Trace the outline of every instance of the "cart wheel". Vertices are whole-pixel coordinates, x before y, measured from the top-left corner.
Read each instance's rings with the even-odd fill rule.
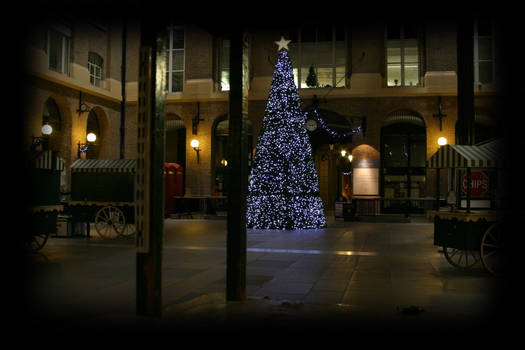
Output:
[[[48,239],[49,235],[49,233],[43,233],[39,234],[33,235],[28,243],[28,249],[31,251],[37,251],[44,247]]]
[[[481,243],[481,260],[484,267],[487,271],[496,276],[500,275],[502,272],[502,261],[503,235],[501,225],[497,223],[494,223],[486,230],[482,238]]]
[[[100,209],[97,213],[95,217],[95,228],[99,235],[103,238],[115,238],[122,234],[126,225],[125,221],[125,217],[122,211],[117,207],[111,206],[107,206]]]
[[[468,269],[474,266],[480,259],[479,252],[475,251],[460,250],[455,248],[451,248],[443,246],[444,255],[448,262],[455,267],[462,269]]]
[[[122,233],[121,232],[121,236],[125,237],[129,237],[133,236],[136,232],[136,225],[134,224],[126,224]]]

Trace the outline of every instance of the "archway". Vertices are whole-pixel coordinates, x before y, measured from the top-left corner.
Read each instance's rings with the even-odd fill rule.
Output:
[[[426,128],[423,118],[416,112],[403,110],[392,113],[386,118],[381,131],[381,193],[384,199],[382,211],[386,213],[424,213],[424,202],[412,199],[425,197],[426,173],[425,161],[426,157]]]
[[[63,133],[62,117],[58,106],[56,102],[53,98],[48,98],[44,105],[42,117],[42,125],[48,124],[52,129],[51,134],[47,138],[47,148],[54,151],[62,151]]]
[[[347,158],[351,153],[352,135],[356,127],[362,123],[362,117],[355,117],[356,120],[350,116],[345,116],[331,110],[315,108],[313,106],[307,109],[307,129],[312,147],[312,153],[314,158],[319,180],[320,193],[325,209],[330,210],[334,209],[335,201],[343,201],[348,200],[352,193],[345,190],[345,186],[351,182],[352,167],[350,159]]]
[[[94,143],[89,143],[86,152],[85,150],[85,155],[86,159],[95,159],[99,158],[101,145],[104,139],[101,133],[101,128],[99,118],[95,109],[91,109],[88,115],[86,125],[86,136],[92,133],[96,135],[96,139]]]
[[[180,165],[185,169],[186,167],[186,127],[183,120],[181,120],[178,116],[174,115],[169,115],[167,120],[165,124],[166,140],[165,151],[165,163],[176,163]]]
[[[226,195],[227,191],[225,179],[228,169],[227,141],[229,132],[229,122],[226,115],[222,115],[216,119],[212,128],[212,158],[211,162],[212,174],[212,193],[219,196]],[[253,129],[251,121],[247,120],[246,130],[247,134],[248,166],[248,173],[249,175],[252,164],[253,152]]]
[[[481,143],[495,138],[501,135],[500,125],[496,121],[491,115],[481,112],[476,111],[474,115],[474,144]],[[458,123],[457,121],[455,127],[456,140],[456,144],[460,143],[459,142],[459,138]]]
[[[474,142],[475,144],[483,142],[497,137],[499,133],[497,122],[493,119],[490,115],[481,113],[475,113],[474,128]]]

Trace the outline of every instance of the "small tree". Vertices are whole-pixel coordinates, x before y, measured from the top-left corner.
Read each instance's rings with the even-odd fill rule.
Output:
[[[309,87],[317,87],[318,85],[318,81],[317,76],[315,70],[313,66],[310,66],[309,71],[309,73],[306,79],[306,85]]]

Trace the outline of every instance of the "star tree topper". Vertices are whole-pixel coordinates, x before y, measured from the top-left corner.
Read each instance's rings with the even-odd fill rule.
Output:
[[[278,47],[278,51],[279,51],[284,48],[284,49],[289,50],[288,45],[291,41],[292,40],[286,40],[282,35],[280,41],[275,41],[273,42],[280,47]]]

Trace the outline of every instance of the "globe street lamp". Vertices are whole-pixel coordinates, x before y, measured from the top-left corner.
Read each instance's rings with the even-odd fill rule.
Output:
[[[439,146],[443,146],[447,144],[447,139],[444,137],[439,137],[437,141],[437,142]]]
[[[92,132],[91,132],[87,134],[86,139],[87,142],[85,143],[80,143],[80,140],[78,143],[78,149],[77,156],[80,160],[81,157],[81,154],[87,152],[87,151],[91,145],[92,147],[97,138],[96,134]]]
[[[53,128],[46,121],[41,128],[41,130],[42,136],[34,137],[33,135],[32,138],[31,150],[35,150],[38,145],[42,144],[42,150],[47,150],[49,136],[53,133]]]
[[[197,155],[197,163],[199,163],[199,151],[200,153],[199,145],[199,141],[196,139],[192,139],[190,143],[191,147],[196,151]]]

